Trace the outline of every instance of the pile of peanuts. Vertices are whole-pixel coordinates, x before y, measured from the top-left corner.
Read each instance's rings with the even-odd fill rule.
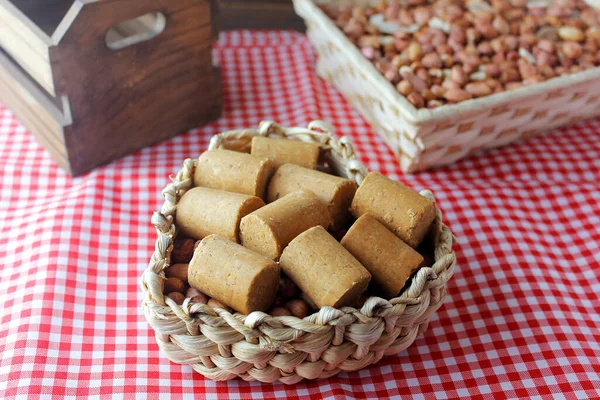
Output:
[[[417,108],[435,108],[445,104],[452,104],[537,83],[562,75],[578,72],[600,65],[600,14],[581,0],[381,0],[377,5],[367,8],[352,7],[347,4],[335,7],[322,6],[324,11],[388,80]]]
[[[231,308],[221,303],[215,299],[209,297],[197,289],[189,286],[188,281],[188,263],[191,261],[195,248],[200,242],[189,238],[178,238],[175,242],[171,257],[172,265],[165,270],[165,274],[166,280],[164,284],[163,293],[180,305],[184,302],[186,298],[190,298],[190,302],[201,303],[206,304],[214,308],[219,308],[232,312]],[[298,318],[304,318],[311,312],[316,311],[316,307],[303,295],[299,289],[289,278],[282,276],[280,282],[278,294],[272,307],[267,313],[273,316],[294,316]],[[366,300],[366,296],[361,298],[362,304]]]

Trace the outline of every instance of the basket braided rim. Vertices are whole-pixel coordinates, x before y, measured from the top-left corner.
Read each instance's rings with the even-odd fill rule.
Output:
[[[157,343],[171,361],[189,365],[209,379],[228,380],[238,376],[245,380],[258,380],[264,382],[280,381],[290,384],[305,379],[314,379],[332,376],[341,371],[354,371],[379,361],[384,355],[395,354],[409,346],[427,327],[429,316],[442,305],[446,294],[445,285],[453,274],[457,257],[451,247],[456,238],[442,222],[442,214],[438,208],[431,233],[434,245],[434,265],[420,269],[401,296],[388,300],[371,296],[360,309],[349,307],[339,308],[325,307],[303,319],[292,317],[273,317],[263,312],[254,312],[248,315],[236,314],[200,303],[192,303],[188,297],[181,306],[162,293],[165,279],[164,269],[169,266],[170,257],[177,231],[174,221],[178,201],[183,194],[193,186],[193,176],[197,160],[186,158],[182,168],[162,192],[165,201],[160,210],[154,213],[151,220],[158,236],[149,265],[141,277],[141,288],[144,294],[142,306],[147,320],[156,333]],[[284,128],[272,121],[262,121],[257,129],[227,131],[212,137],[208,150],[224,148],[241,151],[248,151],[253,136],[288,138],[319,144],[324,151],[324,158],[336,174],[353,180],[360,185],[369,170],[357,159],[350,139],[346,137],[336,139],[332,127],[324,121],[312,121],[307,128],[296,127]],[[419,193],[435,202],[432,192],[425,190]]]

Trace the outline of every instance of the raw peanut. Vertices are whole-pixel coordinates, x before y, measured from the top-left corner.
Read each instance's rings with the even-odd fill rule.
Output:
[[[438,85],[433,85],[430,89],[434,96],[439,97],[443,97],[445,90],[442,86]]]
[[[422,50],[421,44],[413,41],[409,46],[408,49],[408,56],[409,60],[414,62],[415,61],[419,60],[421,56]]]
[[[428,69],[422,68],[417,68],[419,69],[415,69],[415,74],[416,72],[417,77],[424,81],[428,86],[429,84],[430,76],[427,70]]]
[[[505,85],[506,90],[512,90],[517,89],[523,86],[523,83],[519,82],[510,82]]]
[[[211,298],[212,299],[208,300],[207,305],[213,308],[213,309],[218,308],[219,308],[231,313],[232,311],[232,309],[216,300]]]
[[[439,100],[432,100],[427,103],[427,108],[431,109],[439,107],[443,105],[443,103]]]
[[[279,295],[284,299],[290,299],[298,296],[300,292],[296,285],[293,281],[286,277],[282,277],[280,280],[279,289]]]
[[[431,90],[427,89],[426,89],[422,91],[421,94],[425,101],[426,102],[430,101],[435,99],[436,97],[432,92]]]
[[[296,299],[291,301],[286,304],[286,308],[290,311],[292,315],[298,318],[304,318],[307,316],[308,312],[308,306],[306,302],[300,299]]]
[[[468,76],[472,74],[473,72],[477,70],[476,66],[472,64],[464,64],[462,68],[465,73]]]
[[[553,53],[556,49],[556,47],[553,41],[547,39],[543,39],[538,42],[537,47],[545,52],[549,53]]]
[[[423,66],[427,68],[441,68],[442,66],[442,61],[439,56],[435,53],[429,53],[424,56],[421,61]]]
[[[488,87],[490,87],[490,89],[495,90],[500,84],[497,80],[493,79],[487,79],[485,82]]]
[[[185,293],[186,297],[192,298],[192,297],[201,295],[203,293],[198,290],[198,289],[191,287],[187,289]]]
[[[407,96],[407,100],[417,108],[423,108],[425,104],[425,100],[421,94],[417,92],[412,92]]]
[[[292,316],[292,313],[285,307],[276,307],[274,308],[268,312],[271,316],[276,317],[288,316]]]
[[[492,25],[495,30],[501,34],[508,34],[510,31],[510,27],[508,23],[505,19],[500,16],[496,16],[493,21]]]
[[[527,79],[536,75],[537,71],[536,67],[526,62],[519,62],[519,72],[521,75],[522,79]]]
[[[442,54],[443,56],[444,54],[450,56],[453,52],[452,48],[446,43],[438,45],[437,44],[436,49],[437,53],[440,54],[440,59],[441,57],[443,62]]]
[[[195,251],[197,247],[198,247],[201,242],[201,240],[197,240],[194,245],[194,251]]]
[[[528,2],[527,0],[510,0],[510,4],[511,3],[513,7],[522,8],[526,7]]]
[[[166,295],[174,301],[179,305],[182,305],[185,300],[185,296],[182,294],[178,292],[173,292]]]
[[[185,285],[183,281],[180,279],[176,278],[172,277],[174,278],[169,278],[165,281],[163,290],[165,294],[168,294],[174,292],[178,292],[182,293],[185,289]]]
[[[422,25],[428,22],[432,15],[431,11],[428,8],[424,7],[420,7],[415,9],[414,14],[414,19],[417,24]]]
[[[548,53],[544,51],[540,51],[536,56],[536,64],[539,66],[554,66],[558,62],[558,58],[553,54]]]
[[[453,66],[454,62],[454,60],[452,56],[450,55],[442,53],[440,57],[443,63],[445,68],[449,68]]]
[[[367,24],[365,27],[365,31],[367,34],[374,35],[379,35],[380,33],[378,26],[371,24]]]
[[[579,43],[573,42],[564,42],[562,48],[563,53],[568,57],[568,58],[573,59],[580,57],[583,52],[583,48],[582,47]]]
[[[503,71],[500,78],[500,81],[504,83],[513,82],[521,80],[520,74],[518,70],[514,68],[510,68]]]
[[[481,33],[476,29],[472,27],[471,27],[466,30],[466,39],[468,43],[474,43],[478,41],[481,37]]]
[[[405,96],[407,96],[414,91],[414,88],[412,84],[407,80],[401,80],[396,87],[399,93]]]
[[[422,67],[421,62],[419,61],[413,61],[409,66],[412,71],[416,71]]]
[[[550,65],[540,65],[538,69],[539,69],[539,71],[545,78],[549,79],[556,76],[557,74],[554,70]]]
[[[502,71],[501,71],[500,67],[496,64],[486,64],[483,69],[487,76],[494,77],[496,77],[500,75]]]
[[[443,78],[444,76],[444,72],[439,68],[430,68],[428,72],[431,78]]]
[[[400,70],[400,74],[402,77],[410,82],[414,88],[414,89],[418,91],[426,89],[428,86],[420,77],[416,76],[413,70],[409,67],[401,67]]]
[[[361,53],[368,59],[371,60],[375,59],[376,53],[375,49],[371,47],[366,47],[361,49]]]
[[[455,103],[471,99],[472,95],[469,93],[463,90],[459,89],[451,89],[446,92],[444,96],[448,101],[455,102]]]
[[[165,269],[165,276],[168,278],[177,278],[183,281],[183,282],[187,284],[188,280],[188,264],[175,264]]]
[[[359,37],[364,33],[364,29],[362,25],[354,19],[350,19],[343,29],[344,32],[347,36],[355,38]]]
[[[401,52],[405,50],[409,47],[410,43],[408,40],[399,38],[395,38],[394,42],[394,46],[397,51]]]
[[[456,82],[450,79],[447,79],[442,82],[442,87],[447,90],[451,90],[453,89],[460,90],[461,88],[461,86]]]
[[[574,41],[579,42],[584,41],[585,37],[584,33],[578,28],[569,26],[563,26],[558,29],[558,34],[560,38],[566,41]]]
[[[503,39],[503,43],[505,47],[509,50],[514,50],[518,49],[519,41],[517,37],[513,35],[508,35],[510,36],[504,36]]]
[[[481,97],[489,95],[492,93],[492,89],[484,82],[473,82],[471,83],[470,83],[465,86],[465,90],[470,94],[475,97]]]
[[[523,84],[526,85],[528,85],[541,82],[545,80],[544,79],[542,76],[538,75],[534,75],[534,76],[528,78],[524,80],[523,79]]]
[[[536,37],[541,40],[548,40],[554,42],[558,41],[559,39],[558,30],[554,27],[550,27],[546,26],[539,29],[536,34]]]
[[[397,19],[400,9],[400,3],[396,2],[391,2],[387,8],[385,9],[384,16],[386,20],[393,20]]]
[[[460,66],[453,66],[451,70],[450,75],[450,79],[455,82],[459,85],[462,86],[466,84],[468,80],[468,76]]]
[[[491,46],[489,42],[485,41],[486,42],[481,42],[477,47],[477,49],[480,54],[487,55],[491,55],[494,53],[494,49]]]
[[[400,75],[397,68],[392,65],[391,64],[385,72],[384,75],[387,80],[393,83],[397,83],[400,79]]]
[[[397,55],[396,55],[392,58],[391,63],[393,66],[399,69],[401,67],[409,64],[410,62],[407,57],[403,57],[403,56],[399,54]]]
[[[497,30],[491,25],[491,24],[487,23],[486,24],[482,24],[478,26],[478,30],[481,34],[484,37],[489,40],[496,38],[499,34]]]
[[[173,249],[171,255],[171,261],[173,264],[184,263],[188,263],[192,258],[194,252],[195,242],[193,239],[187,238],[175,239],[175,241]]]
[[[506,56],[507,60],[510,61],[515,61],[519,59],[520,57],[519,53],[516,51],[509,51]]]
[[[364,47],[372,47],[376,49],[380,47],[380,43],[377,37],[372,35],[364,35],[359,38],[358,43],[359,47],[363,48]]]
[[[407,26],[411,25],[415,23],[413,16],[405,9],[404,8],[400,10],[400,13],[398,17],[398,20],[402,26]]]
[[[496,64],[500,64],[506,61],[506,55],[503,53],[496,53],[492,58],[492,60],[491,61]]]
[[[502,53],[508,51],[508,49],[503,40],[499,39],[495,39],[489,42],[493,52],[498,53]]]
[[[191,302],[196,303],[198,303],[207,304],[208,300],[208,297],[202,293],[199,295],[191,297]]]

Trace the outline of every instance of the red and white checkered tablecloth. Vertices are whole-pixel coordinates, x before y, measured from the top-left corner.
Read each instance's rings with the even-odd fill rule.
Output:
[[[314,74],[314,54],[304,35],[288,32],[235,32],[223,34],[215,51],[222,67],[225,102],[223,117],[217,122],[129,156],[75,180],[63,173],[6,107],[0,106],[0,398],[141,398],[304,398],[310,396],[337,399],[412,396],[419,398],[600,398],[600,121],[590,121],[463,161],[451,167],[411,176],[401,174],[392,153],[339,94]],[[139,279],[148,262],[156,235],[148,219],[161,203],[160,191],[185,158],[198,156],[206,147],[210,136],[223,130],[255,126],[263,119],[273,119],[285,126],[305,126],[312,118],[330,121],[340,134],[352,137],[362,160],[370,167],[417,188],[434,190],[448,224],[461,241],[457,244],[458,269],[450,283],[446,304],[434,315],[428,331],[406,350],[362,371],[295,385],[249,383],[238,380],[220,383],[207,380],[187,366],[173,364],[160,353],[142,312]]]

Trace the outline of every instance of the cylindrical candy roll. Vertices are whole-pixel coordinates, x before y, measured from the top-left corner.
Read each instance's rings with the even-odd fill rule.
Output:
[[[210,235],[202,240],[196,250],[188,268],[188,280],[190,285],[211,297],[241,313],[248,314],[254,311],[266,311],[274,301],[278,288],[280,276],[280,270],[278,264],[261,255],[218,235]]]
[[[176,220],[177,226],[184,234],[195,239],[201,239],[211,234],[217,234],[239,243],[238,231],[241,218],[265,205],[263,201],[258,197],[201,187],[196,187],[187,191],[180,200],[177,206]]]
[[[299,234],[312,227],[320,225],[326,228],[330,225],[330,217],[327,207],[313,192],[302,190],[290,194],[253,212],[242,218],[240,225],[240,238],[242,245],[260,253],[274,260],[278,259],[285,246]]]
[[[273,162],[265,158],[228,150],[212,150],[205,152],[199,157],[195,172],[194,179],[195,186],[200,186],[259,197],[265,199],[265,193],[268,182],[274,171]]]
[[[281,268],[319,308],[326,306],[337,307],[352,305],[366,289],[372,275],[338,242],[322,227],[318,226],[310,229],[296,237],[284,250],[280,262]]]
[[[275,139],[257,136],[252,139],[251,154],[262,157],[266,157],[272,160],[277,167],[287,163],[291,163],[312,169],[316,169],[319,155],[319,146],[315,143],[308,143],[297,140],[281,139]]]
[[[352,202],[351,209],[352,214],[357,218],[367,213],[372,215],[411,247],[416,248],[428,233],[436,214],[435,203],[400,183],[375,172],[370,172],[359,187]]]
[[[305,168],[292,164],[285,164],[278,169],[269,183],[267,198],[268,202],[272,202],[287,195],[292,192],[301,189],[305,189],[314,192],[321,200],[327,204],[331,218],[331,229],[337,230],[343,227],[348,221],[350,217],[349,209],[357,187],[355,182],[343,178],[318,171]]]
[[[363,215],[355,222],[340,242],[372,275],[371,285],[384,297],[389,298],[396,297],[405,285],[412,273],[422,265],[423,257],[391,232],[373,217],[369,215]]]

